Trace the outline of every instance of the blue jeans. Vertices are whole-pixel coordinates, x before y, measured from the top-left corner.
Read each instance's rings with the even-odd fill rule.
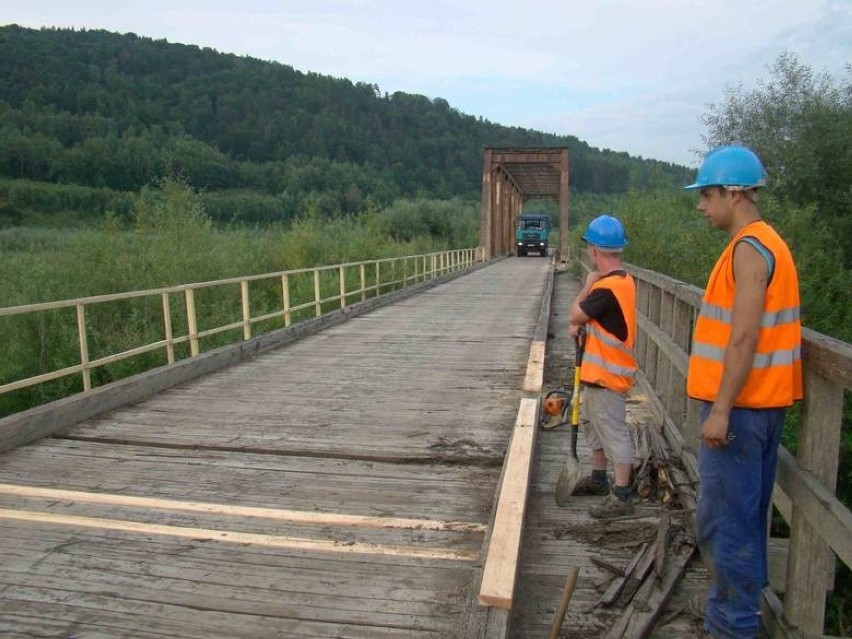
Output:
[[[768,512],[776,473],[778,448],[782,434],[785,409],[744,409],[734,408],[729,417],[729,444],[721,449],[710,449],[701,444],[698,455],[700,479],[696,519],[698,544],[703,556],[709,560],[713,578],[705,615],[705,628],[715,639],[754,639],[758,632],[761,591],[768,582],[767,552]],[[710,409],[710,403],[702,406],[701,421],[705,421]]]

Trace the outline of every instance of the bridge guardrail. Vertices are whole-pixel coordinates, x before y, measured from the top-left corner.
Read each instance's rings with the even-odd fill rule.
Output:
[[[802,404],[796,457],[782,447],[779,453],[778,471],[773,503],[791,528],[782,620],[778,616],[782,611],[781,602],[767,589],[767,604],[773,615],[764,615],[773,637],[796,637],[800,631],[807,637],[822,637],[825,616],[825,584],[833,583],[835,555],[848,566],[852,566],[852,513],[835,496],[845,392],[852,388],[852,345],[803,327],[802,350],[805,397]],[[656,395],[666,414],[666,434],[694,463],[687,470],[698,478],[693,456],[698,442],[698,403],[686,397],[685,383],[692,333],[703,290],[661,274],[632,266],[627,266],[637,283],[638,330],[636,356],[644,377]]]
[[[11,392],[78,375],[80,384],[77,390],[88,392],[98,385],[92,374],[107,366],[152,353],[160,359],[153,366],[173,363],[184,358],[196,357],[209,345],[215,346],[253,338],[253,334],[284,327],[334,310],[460,270],[482,261],[481,252],[475,247],[419,255],[363,261],[269,273],[144,290],[1,308],[0,322],[43,316],[38,326],[30,332],[45,342],[33,345],[34,353],[46,350],[47,334],[76,325],[76,353],[50,354],[41,358],[39,373],[14,379],[0,379],[0,397]],[[122,338],[105,339],[97,330],[105,325]],[[206,302],[210,307],[206,313],[202,307]]]

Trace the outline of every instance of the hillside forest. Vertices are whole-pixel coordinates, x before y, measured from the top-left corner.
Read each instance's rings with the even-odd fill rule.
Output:
[[[628,229],[627,261],[702,287],[726,239],[695,212],[696,197],[680,189],[695,178],[687,167],[592,147],[577,138],[500,125],[456,110],[446,100],[404,93],[383,94],[378,86],[294,70],[286,65],[138,36],[91,30],[28,29],[13,25],[0,28],[0,307],[346,262],[475,246],[478,242],[480,186],[485,147],[568,147],[571,160],[571,242],[577,244],[585,224],[601,211],[621,216]],[[804,325],[845,342],[852,341],[852,70],[839,79],[808,67],[790,52],[780,55],[753,89],[720,86],[718,102],[708,106],[702,122],[706,147],[738,141],[754,148],[767,165],[768,187],[760,194],[760,210],[789,243],[798,266]],[[0,323],[0,383],[38,374],[74,359],[74,325],[65,330],[36,319],[28,325]],[[827,607],[826,635],[851,636],[852,574],[839,562],[837,585]],[[0,416],[78,391],[79,380],[19,391],[0,398]],[[847,396],[837,493],[847,507],[852,500],[852,410]],[[135,328],[128,322],[113,322],[115,334],[102,337],[118,347]],[[98,385],[139,371],[109,366],[99,371]],[[557,219],[555,202],[530,201],[524,209],[546,211]],[[784,438],[786,447],[796,449],[795,415]],[[149,359],[138,366],[162,364]]]
[[[22,210],[75,206],[93,213],[109,210],[127,215],[130,205],[124,194],[137,191],[158,176],[178,173],[194,188],[205,193],[208,214],[217,222],[261,223],[287,222],[310,206],[325,215],[349,214],[384,206],[399,198],[478,198],[484,147],[569,147],[572,159],[572,185],[579,192],[614,193],[684,180],[688,175],[686,168],[590,147],[576,138],[501,126],[455,110],[444,100],[403,93],[381,94],[378,86],[296,71],[287,65],[140,37],[99,31],[31,30],[12,25],[0,28],[0,177],[20,183],[6,186],[8,200],[0,212],[0,220],[15,221]],[[21,180],[40,185],[71,185],[91,188],[89,207],[78,201],[87,197],[81,191],[25,189]]]

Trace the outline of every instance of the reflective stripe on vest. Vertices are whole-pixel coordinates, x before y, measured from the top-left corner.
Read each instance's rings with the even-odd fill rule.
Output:
[[[761,327],[772,327],[791,322],[800,320],[800,307],[793,307],[779,310],[775,312],[763,312],[761,319]],[[712,319],[717,320],[726,324],[731,324],[732,320],[732,311],[726,309],[703,301],[700,310],[700,315]]]
[[[687,394],[691,397],[707,401],[715,401],[724,369],[724,357],[731,333],[735,287],[733,272],[733,253],[738,243],[745,237],[754,237],[771,253],[775,263],[775,273],[767,288],[755,355],[749,374],[734,403],[739,408],[771,408],[788,406],[802,397],[801,360],[801,334],[798,280],[792,256],[786,244],[768,224],[759,220],[748,225],[735,236],[720,256],[710,276],[696,322],[687,378]]]
[[[621,366],[607,362],[596,355],[584,355],[584,362],[587,361],[595,364],[615,375],[633,378],[635,375],[637,367],[629,367]]]
[[[780,350],[765,354],[755,354],[752,368],[758,369],[767,368],[774,366],[785,366],[790,365],[801,358],[801,346],[797,346],[790,350]],[[693,354],[699,357],[722,363],[723,361],[725,349],[723,348],[701,343],[695,343],[693,349]]]

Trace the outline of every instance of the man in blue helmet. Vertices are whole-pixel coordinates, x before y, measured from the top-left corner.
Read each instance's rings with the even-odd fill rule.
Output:
[[[765,185],[765,169],[756,154],[744,146],[728,145],[712,149],[705,157],[694,183],[684,188],[699,191],[698,211],[714,226],[731,237],[710,275],[696,322],[687,375],[687,395],[702,402],[699,454],[699,487],[696,519],[698,542],[703,556],[709,560],[713,581],[707,602],[704,627],[715,639],[754,639],[758,633],[761,592],[768,582],[767,555],[768,513],[776,472],[777,456],[786,408],[802,397],[798,279],[793,258],[784,240],[761,218],[757,206],[757,190]]]
[[[621,256],[627,241],[624,225],[617,218],[604,213],[592,220],[582,238],[587,244],[588,255],[595,267],[587,276],[584,287],[573,301],[569,311],[569,333],[576,337],[584,326],[585,332],[585,346],[580,371],[580,379],[583,384],[583,404],[588,423],[583,435],[592,451],[592,474],[581,479],[574,489],[572,495],[605,495],[603,502],[589,509],[590,514],[597,518],[611,518],[634,513],[630,483],[634,457],[633,439],[626,422],[626,394],[632,386],[637,367],[633,352],[636,330],[636,292],[634,279],[622,268]],[[614,486],[610,489],[607,473],[608,460],[613,463]]]

